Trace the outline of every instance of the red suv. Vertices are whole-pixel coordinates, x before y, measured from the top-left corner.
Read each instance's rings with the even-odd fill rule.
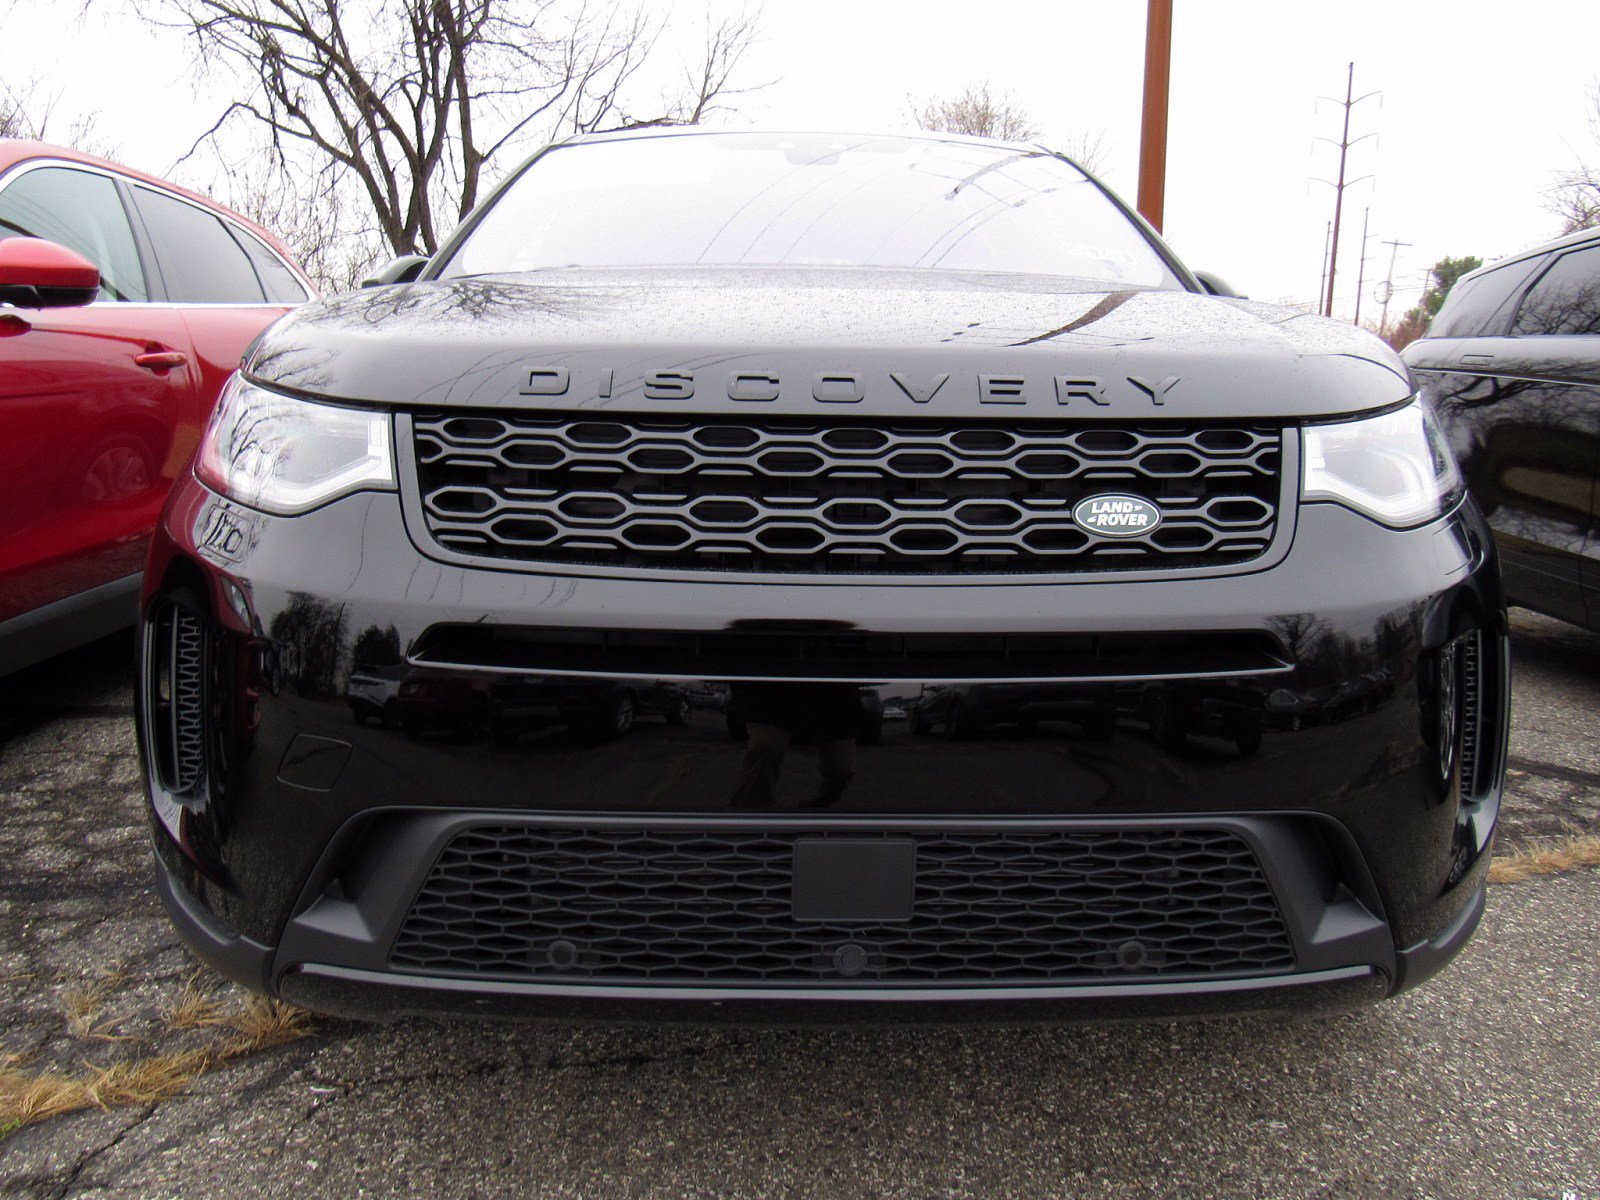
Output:
[[[281,242],[244,218],[181,188],[105,161],[37,142],[0,139],[0,675],[133,623],[148,540],[172,481],[186,467],[222,385],[261,330],[314,290]]]

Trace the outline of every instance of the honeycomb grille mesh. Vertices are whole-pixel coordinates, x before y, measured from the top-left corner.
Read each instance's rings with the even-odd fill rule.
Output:
[[[795,842],[814,830],[491,825],[460,832],[445,848],[411,907],[390,954],[393,968],[413,972],[506,979],[731,984],[897,985],[1027,983],[1246,976],[1289,971],[1294,965],[1291,944],[1274,896],[1250,847],[1234,832],[1204,829],[900,831],[880,835],[915,839],[916,870],[913,915],[910,921],[859,924],[803,921],[792,916],[791,887]]]
[[[813,573],[1030,572],[1221,566],[1255,559],[1269,547],[1277,522],[1282,433],[1271,428],[947,423],[869,424],[792,420],[734,421],[442,413],[416,417],[413,440],[426,530],[439,545],[457,553],[501,559],[664,568]],[[1160,506],[1164,519],[1150,533],[1115,540],[1086,532],[1071,517],[1078,500],[1111,492],[1137,495]]]

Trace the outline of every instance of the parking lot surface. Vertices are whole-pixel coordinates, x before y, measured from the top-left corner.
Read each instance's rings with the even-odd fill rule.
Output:
[[[0,1195],[25,1197],[378,1196],[872,1196],[1503,1197],[1600,1200],[1600,871],[1579,870],[1494,886],[1480,935],[1446,975],[1394,1002],[1353,1016],[1296,1025],[1259,1021],[1013,1030],[779,1031],[402,1023],[377,1028],[321,1019],[301,1028],[252,1024],[241,993],[200,974],[166,926],[151,888],[131,722],[130,638],[113,639],[0,684],[0,1073],[11,1081],[130,1080],[170,1096],[71,1112],[0,1132]],[[1600,637],[1518,612],[1511,780],[1501,852],[1600,829]]]

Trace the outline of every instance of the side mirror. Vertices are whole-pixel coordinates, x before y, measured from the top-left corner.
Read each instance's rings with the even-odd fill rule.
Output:
[[[0,240],[0,302],[24,308],[72,307],[90,304],[100,293],[100,273],[95,265],[67,247],[39,238],[16,237]]]
[[[360,286],[364,288],[411,282],[415,280],[429,261],[425,255],[407,254],[394,259],[374,275],[361,281]]]
[[[1194,275],[1201,284],[1207,294],[1220,297],[1243,299],[1247,298],[1238,293],[1220,277],[1210,272],[1195,271]]]

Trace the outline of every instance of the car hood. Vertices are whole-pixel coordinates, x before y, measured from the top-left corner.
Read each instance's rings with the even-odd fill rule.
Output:
[[[1272,305],[1166,290],[1123,290],[1049,277],[858,269],[722,268],[571,270],[479,277],[374,288],[305,305],[266,331],[247,362],[247,373],[269,385],[327,398],[417,408],[507,408],[633,412],[1105,418],[1298,418],[1351,413],[1395,403],[1413,390],[1405,366],[1381,341],[1352,326]]]

